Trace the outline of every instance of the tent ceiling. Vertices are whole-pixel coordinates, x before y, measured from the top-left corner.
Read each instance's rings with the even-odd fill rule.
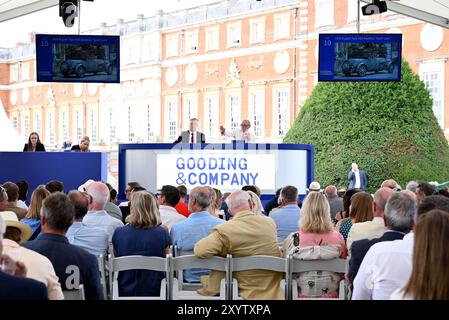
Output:
[[[387,5],[389,10],[408,16],[427,22],[447,28],[449,28],[449,0],[387,0]],[[361,2],[372,3],[372,0],[361,0]]]
[[[449,28],[449,0],[387,0],[389,10],[421,20],[448,28]],[[59,5],[59,0],[0,0],[0,22],[8,20],[41,10],[54,6]],[[371,3],[373,0],[361,0],[361,2],[367,3]]]
[[[59,0],[0,0],[0,22],[12,19],[25,15],[54,6],[59,5]]]

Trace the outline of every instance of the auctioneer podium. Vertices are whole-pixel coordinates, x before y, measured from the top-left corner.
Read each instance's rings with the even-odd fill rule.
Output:
[[[185,185],[189,191],[196,186],[209,186],[220,189],[223,193],[235,191],[245,185],[256,185],[261,189],[262,195],[273,195],[278,188],[288,185],[293,185],[299,188],[299,195],[305,195],[309,184],[313,179],[314,166],[313,157],[313,145],[283,144],[265,144],[245,143],[241,140],[224,144],[168,144],[164,143],[148,144],[119,144],[119,197],[124,199],[124,191],[128,182],[137,181],[148,190],[155,193],[164,185]]]

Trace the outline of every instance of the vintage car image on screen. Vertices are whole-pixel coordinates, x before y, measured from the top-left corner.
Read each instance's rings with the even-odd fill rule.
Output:
[[[113,71],[113,67],[111,63],[103,59],[69,59],[62,62],[60,66],[60,70],[62,74],[66,77],[71,75],[75,75],[80,78],[84,77],[86,73],[91,73],[96,74],[101,72],[105,72],[109,75],[111,75]]]
[[[390,61],[385,58],[379,57],[368,58],[362,57],[357,57],[353,58],[350,58],[343,62],[342,66],[342,70],[345,75],[348,76],[352,75],[353,73],[357,73],[360,77],[364,77],[367,73],[373,71],[377,73],[378,72],[385,70],[389,73],[393,73],[394,69],[394,64]]]
[[[363,45],[357,44],[359,45],[351,45],[349,48],[347,57],[341,65],[341,70],[345,76],[349,76],[356,74],[361,77],[365,77],[369,71],[377,73],[383,71],[390,73],[393,73],[395,69],[394,63],[394,59],[386,59],[387,53],[389,51],[391,57],[391,49],[387,50],[386,46],[382,44],[369,44]]]

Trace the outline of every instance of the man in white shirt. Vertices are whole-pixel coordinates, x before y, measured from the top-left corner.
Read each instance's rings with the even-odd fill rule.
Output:
[[[172,226],[177,223],[186,219],[186,217],[178,213],[175,207],[178,203],[180,199],[180,195],[179,191],[176,187],[168,185],[163,186],[158,195],[159,209],[162,225],[166,227],[170,231]]]
[[[349,256],[351,253],[351,247],[353,242],[363,239],[372,239],[381,237],[384,233],[386,228],[385,226],[384,215],[385,206],[388,200],[394,191],[387,187],[383,187],[376,191],[373,201],[372,206],[373,213],[373,217],[372,221],[368,221],[359,223],[355,223],[351,228],[347,240],[347,245]]]
[[[191,118],[190,121],[189,130],[181,132],[181,134],[174,143],[206,143],[205,134],[201,132],[197,131],[199,123],[199,120],[196,118]]]
[[[386,241],[377,243],[372,245],[364,257],[353,283],[353,300],[382,300],[389,299],[393,291],[404,286],[410,277],[412,269],[412,258],[414,242],[414,234],[411,232],[404,236],[403,240]],[[396,193],[390,197],[387,206],[387,212],[389,210],[390,202],[394,202],[395,211],[403,212],[402,217],[412,216],[416,216],[416,201],[409,195],[405,193]],[[395,214],[394,216],[400,217],[400,215]]]
[[[87,187],[86,191],[88,195],[88,211],[81,222],[88,227],[97,227],[103,229],[108,235],[109,247],[112,243],[112,237],[114,232],[116,228],[124,226],[123,225],[122,221],[112,217],[104,210],[106,204],[109,200],[109,196],[110,196],[108,187],[104,183],[100,182],[93,182]]]
[[[236,140],[242,140],[246,142],[254,142],[255,140],[255,136],[251,133],[249,131],[251,125],[249,120],[243,120],[241,124],[241,129],[238,129],[234,131],[226,131],[226,129],[222,126],[220,126],[220,130],[221,134],[227,137],[231,137],[235,139]]]

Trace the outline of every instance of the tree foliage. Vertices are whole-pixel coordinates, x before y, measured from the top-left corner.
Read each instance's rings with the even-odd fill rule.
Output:
[[[333,184],[337,186],[348,186],[347,174],[354,159],[359,164],[360,168],[366,171],[368,182],[368,190],[374,192],[385,179],[394,179],[403,186],[410,180],[445,181],[449,180],[449,150],[448,143],[432,111],[432,100],[424,84],[410,68],[407,62],[402,61],[401,82],[337,82],[319,83],[306,102],[294,124],[285,137],[284,143],[313,144],[315,149],[315,179],[323,185]]]

